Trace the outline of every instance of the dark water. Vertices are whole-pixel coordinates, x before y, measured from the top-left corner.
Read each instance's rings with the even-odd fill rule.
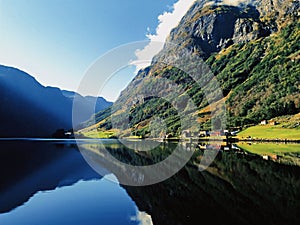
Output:
[[[195,224],[300,224],[300,166],[287,165],[276,162],[263,160],[261,156],[247,155],[242,152],[219,152],[216,158],[206,171],[200,173],[198,166],[203,154],[199,148],[187,165],[171,178],[157,184],[141,187],[124,186],[109,180],[121,179],[120,174],[111,175],[109,161],[104,161],[105,156],[101,147],[93,143],[83,144],[85,157],[92,156],[98,164],[96,169],[101,170],[101,175],[95,172],[86,162],[74,143],[70,142],[20,141],[0,141],[0,171],[1,175],[0,192],[0,225],[60,225],[151,224],[172,225],[182,224],[186,225]],[[135,151],[126,149],[116,141],[108,141],[105,146],[113,156],[124,162],[134,165],[150,165],[157,161],[165,159],[170,153],[176,144],[172,143],[163,143],[153,152],[140,154]]]

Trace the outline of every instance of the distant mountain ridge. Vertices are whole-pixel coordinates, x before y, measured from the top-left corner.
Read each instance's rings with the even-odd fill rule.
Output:
[[[72,129],[72,98],[65,96],[66,91],[62,91],[58,88],[52,87],[44,87],[28,74],[15,68],[0,65],[0,137],[49,137],[58,129]],[[73,121],[76,125],[90,118],[91,115],[87,109],[92,106],[90,98],[83,97],[79,99],[82,107],[82,112],[77,121]],[[102,98],[98,98],[95,113],[99,109],[103,109],[111,104]]]
[[[182,49],[187,49],[190,53],[201,57],[210,68],[212,72],[219,82],[225,98],[219,100],[226,102],[227,126],[232,127],[258,123],[261,119],[269,119],[277,116],[300,113],[300,62],[300,24],[299,20],[300,14],[299,0],[265,0],[251,1],[252,4],[227,5],[222,1],[198,1],[190,8],[177,27],[172,30],[162,51],[154,57],[152,64],[148,68],[142,69],[122,93],[112,108],[101,112],[95,115],[98,129],[108,130],[112,128],[111,115],[117,115],[114,124],[122,124],[122,118],[127,118],[124,114],[125,108],[133,102],[138,94],[142,81],[150,77],[155,78],[165,78],[174,82],[185,90],[185,94],[193,100],[197,107],[197,113],[203,130],[210,128],[210,114],[211,110],[203,92],[186,74],[176,68],[169,66],[164,66],[159,63],[167,59],[177,58]],[[168,126],[167,132],[179,136],[180,120],[170,105],[168,105],[157,99],[150,99],[142,102],[130,111],[129,120],[130,129],[120,130],[119,135],[130,135],[130,132],[138,135],[145,136],[149,135],[150,118],[157,117],[163,118]],[[168,89],[158,90],[157,97],[161,92],[168,93]],[[155,90],[155,85],[149,84],[148,89]],[[85,126],[90,126],[93,121],[89,121]],[[168,42],[173,43],[173,47],[169,47]],[[237,1],[248,3],[249,1]]]
[[[73,101],[76,96],[77,99],[81,99],[82,101],[86,101],[86,102],[91,104],[95,104],[95,111],[98,112],[107,108],[112,105],[112,102],[110,102],[106,100],[102,97],[87,96],[83,96],[73,91],[62,90],[62,94],[66,97],[72,100]]]

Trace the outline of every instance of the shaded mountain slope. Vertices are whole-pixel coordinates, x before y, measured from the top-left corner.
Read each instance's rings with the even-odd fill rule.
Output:
[[[98,112],[107,108],[112,105],[112,102],[110,102],[106,100],[102,97],[86,96],[82,96],[77,93],[76,92],[63,90],[62,93],[65,97],[67,97],[73,101],[76,95],[76,100],[79,100],[83,103],[81,104],[86,104],[88,105],[84,107],[89,107],[89,105],[95,104],[95,111]]]
[[[60,89],[52,87],[45,87],[40,84],[30,75],[24,72],[14,68],[4,66],[0,66],[0,137],[42,137],[51,136],[56,130],[61,128],[66,129],[72,129],[72,98],[65,97]],[[92,107],[89,100],[82,97],[82,101],[80,103],[82,106],[83,112],[75,125],[87,120],[91,116],[86,109]],[[102,109],[111,103],[100,100],[100,104],[104,103],[103,107],[98,106],[98,108]]]

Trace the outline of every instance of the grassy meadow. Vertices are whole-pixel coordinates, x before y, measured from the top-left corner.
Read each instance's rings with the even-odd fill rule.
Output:
[[[87,131],[83,133],[84,136],[90,138],[95,138],[93,139],[102,138],[100,139],[110,138],[114,136],[115,134],[115,132],[113,131],[105,131],[89,130],[91,131]]]
[[[251,127],[250,127],[243,131],[239,133],[238,133],[237,137],[240,139],[244,139],[250,136],[251,138],[256,139],[264,139],[275,140],[279,139],[284,140],[284,139],[291,140],[300,140],[300,129],[285,128],[276,126],[266,125],[259,125]]]

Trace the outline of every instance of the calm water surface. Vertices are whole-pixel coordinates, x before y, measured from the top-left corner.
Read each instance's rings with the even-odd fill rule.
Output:
[[[145,213],[139,211],[135,203],[127,193],[125,189],[118,184],[109,180],[117,178],[104,169],[102,170],[107,173],[106,178],[101,176],[92,170],[83,158],[74,144],[67,142],[46,143],[42,141],[36,142],[25,141],[11,142],[0,142],[0,165],[1,171],[0,200],[0,224],[3,225],[49,225],[65,225],[114,224],[139,224],[143,221],[151,221],[151,217]]]
[[[300,224],[300,167],[287,163],[283,164],[272,160],[263,160],[261,156],[245,154],[241,151],[227,152],[219,152],[211,166],[205,172],[199,172],[198,167],[203,153],[199,148],[189,163],[173,177],[157,184],[143,187],[134,187],[124,186],[112,181],[120,179],[120,174],[113,175],[110,171],[109,162],[104,161],[102,147],[94,143],[84,143],[84,157],[93,156],[97,165],[97,171],[101,170],[101,176],[92,169],[86,162],[74,143],[67,141],[8,141],[0,141],[0,169],[1,173],[0,194],[0,225],[58,225],[153,224],[170,225],[181,224],[215,224]],[[132,165],[149,164],[162,160],[169,155],[178,143],[163,143],[154,150],[142,154],[126,148],[118,142],[112,140],[105,143],[106,147],[114,157]]]

